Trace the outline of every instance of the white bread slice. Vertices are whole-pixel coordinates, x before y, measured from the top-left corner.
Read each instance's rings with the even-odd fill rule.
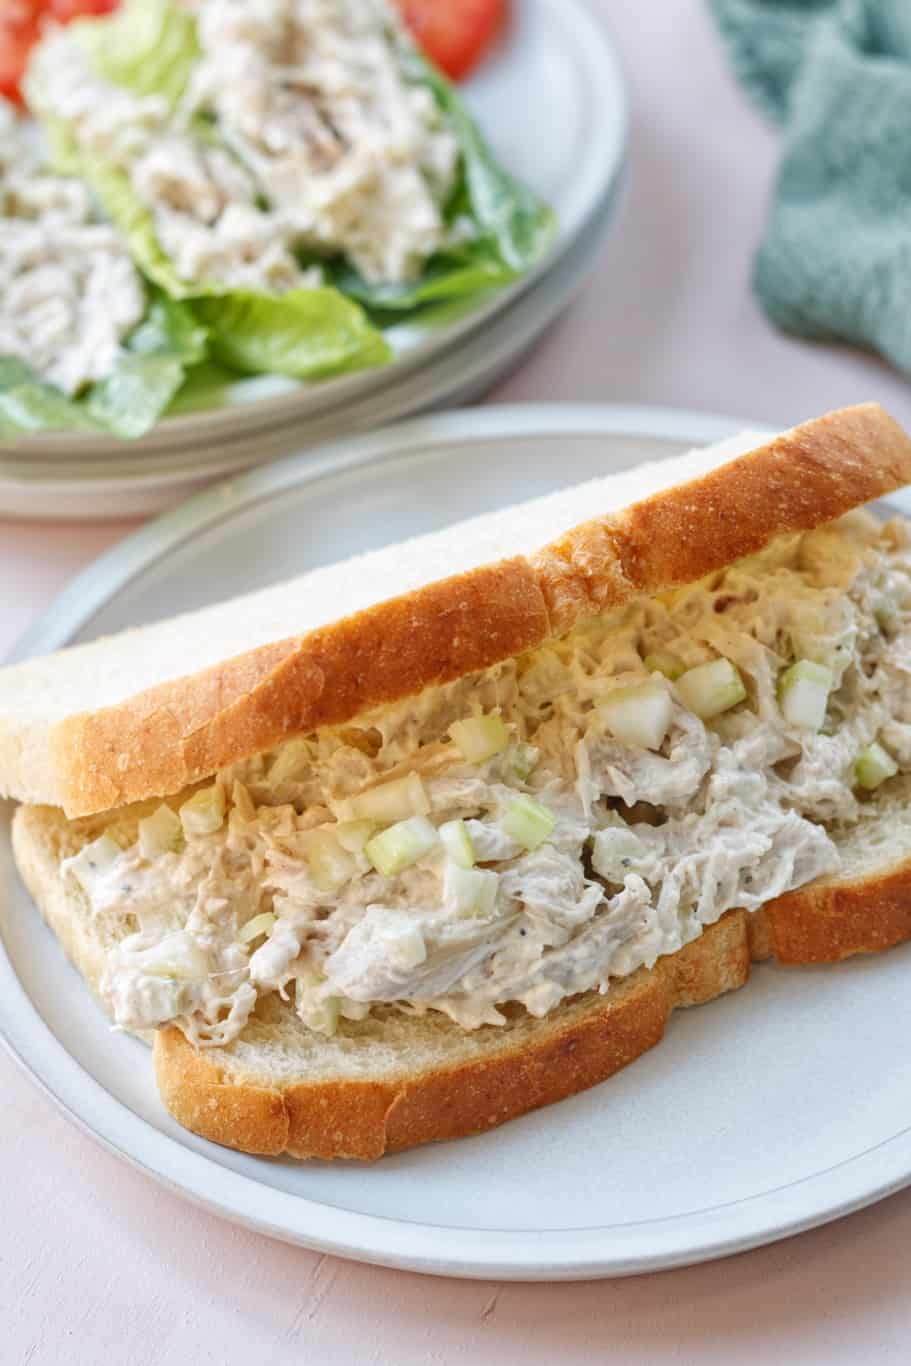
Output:
[[[605,478],[309,573],[297,580],[192,614],[0,671],[0,795],[60,806],[73,817],[175,792],[244,757],[276,746],[292,733],[345,722],[366,709],[498,662],[568,630],[579,618],[637,595],[688,582],[757,550],[781,533],[807,530],[911,481],[911,440],[877,404],[838,411],[758,445],[749,438]]]
[[[541,1021],[515,1009],[506,1025],[469,1032],[433,1012],[417,1019],[383,1007],[362,1022],[341,1021],[338,1035],[327,1039],[304,1028],[291,1008],[273,996],[263,1000],[239,1040],[227,1047],[198,1052],[175,1027],[159,1030],[153,1039],[156,1076],[164,1103],[181,1124],[215,1142],[257,1154],[370,1159],[417,1144],[479,1132],[603,1081],[659,1041],[674,1008],[703,1003],[747,983],[751,960],[773,956],[786,963],[830,963],[854,954],[877,952],[911,938],[911,775],[888,783],[870,804],[869,815],[840,844],[844,870],[772,902],[752,915],[732,910],[685,949],[612,984],[607,997],[590,992],[567,1001]],[[15,857],[29,890],[75,963],[97,993],[105,946],[81,903],[68,895],[59,874],[59,861],[112,824],[98,817],[70,823],[53,807],[24,807],[17,812],[14,828]],[[142,812],[123,813],[116,825],[125,832]]]

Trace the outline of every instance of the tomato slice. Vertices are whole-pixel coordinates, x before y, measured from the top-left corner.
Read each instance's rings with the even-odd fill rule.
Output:
[[[508,16],[509,0],[396,0],[396,4],[419,46],[436,65],[453,80],[459,80],[471,71],[502,30]]]
[[[30,49],[39,36],[44,5],[38,0],[0,0],[0,96],[21,103],[20,81],[24,71]]]
[[[82,16],[98,16],[116,9],[120,0],[0,0],[0,96],[22,104],[20,84],[31,48],[39,38],[45,16],[63,24]]]
[[[66,23],[78,17],[99,15],[107,13],[118,7],[119,0],[47,0],[46,7],[48,12],[57,22]]]

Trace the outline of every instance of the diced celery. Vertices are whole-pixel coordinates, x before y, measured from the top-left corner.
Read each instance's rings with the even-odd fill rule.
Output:
[[[612,689],[599,704],[598,711],[600,717],[612,734],[624,744],[654,750],[660,748],[669,727],[673,709],[673,701],[666,687],[655,679],[641,683]]]
[[[430,803],[420,777],[414,772],[403,777],[377,786],[360,793],[341,804],[339,809],[341,817],[345,822],[359,820],[372,820],[380,824],[388,824],[414,816],[425,816],[430,810]]]
[[[467,762],[477,764],[481,764],[507,748],[510,738],[509,731],[499,715],[492,714],[470,718],[453,723],[449,730],[449,734]]]
[[[181,819],[168,805],[162,803],[152,815],[139,821],[138,826],[138,843],[143,857],[151,861],[164,853],[178,851],[183,841],[183,829]]]
[[[630,871],[635,860],[642,855],[644,848],[643,843],[631,830],[617,827],[612,827],[595,833],[592,844],[592,865],[595,871],[606,880],[613,883],[621,883]]]
[[[813,661],[804,659],[798,661],[783,672],[778,682],[778,700],[783,717],[791,726],[819,731],[825,720],[829,695],[834,681],[831,670]]]
[[[475,854],[468,828],[463,820],[457,819],[445,823],[439,827],[439,835],[448,858],[457,865],[465,869],[471,869],[475,863]]]
[[[319,989],[326,980],[321,974],[310,968],[301,967],[295,971],[295,1006],[298,1016],[306,1026],[315,1032],[328,1036],[334,1035],[337,1029],[341,1003],[340,996],[320,994]]]
[[[353,854],[360,853],[377,828],[376,822],[369,820],[353,820],[340,822],[335,828],[333,833],[344,850]]]
[[[64,861],[61,870],[72,874],[87,895],[91,897],[98,881],[124,851],[109,834],[105,833],[94,841],[84,846],[78,854]]]
[[[719,658],[687,670],[676,682],[677,692],[683,704],[702,720],[709,720],[735,706],[746,698],[747,693],[738,669],[726,658]]]
[[[337,1032],[341,1001],[338,995],[329,995],[321,998],[313,996],[303,1007],[298,1009],[299,1018],[313,1031],[331,1037]]]
[[[500,822],[501,827],[505,834],[526,850],[532,851],[545,842],[551,835],[556,825],[556,818],[549,809],[527,795],[521,795],[507,807]]]
[[[537,765],[540,757],[540,750],[534,746],[521,742],[512,746],[507,757],[511,771],[521,782],[525,782]]]
[[[458,915],[490,914],[495,907],[499,878],[495,872],[460,866],[447,859],[444,868],[444,906]]]
[[[212,786],[198,791],[180,807],[180,819],[186,838],[214,833],[222,827],[225,813],[225,793],[223,787],[217,783]]]
[[[686,670],[686,665],[680,657],[672,652],[664,650],[657,650],[645,657],[644,662],[645,667],[650,673],[659,672],[670,680],[675,682]]]
[[[166,934],[157,942],[139,949],[133,948],[129,938],[121,943],[121,953],[128,966],[150,976],[168,977],[183,981],[198,980],[206,975],[209,965],[206,953],[186,930],[176,930]]]
[[[432,849],[438,841],[438,834],[432,823],[422,816],[415,816],[396,823],[372,838],[365,846],[365,853],[376,870],[386,877],[394,876],[415,863]]]
[[[317,830],[310,835],[307,847],[307,860],[312,878],[317,887],[324,892],[336,892],[355,875],[356,865],[354,857],[344,849],[330,830]]]
[[[259,937],[268,934],[276,920],[276,916],[270,912],[263,912],[253,917],[242,926],[238,932],[237,939],[242,944],[247,944]]]
[[[396,966],[408,970],[423,964],[427,958],[427,950],[423,935],[419,926],[402,924],[387,942],[387,948]]]
[[[877,742],[873,742],[858,754],[854,767],[856,780],[859,786],[867,790],[873,790],[898,772],[898,765],[892,756]]]

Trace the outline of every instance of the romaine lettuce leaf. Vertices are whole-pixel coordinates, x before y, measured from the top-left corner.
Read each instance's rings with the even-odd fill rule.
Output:
[[[399,53],[409,80],[429,87],[458,139],[461,150],[461,173],[447,206],[447,222],[470,219],[478,235],[431,258],[418,280],[405,284],[371,284],[345,263],[336,264],[332,278],[337,287],[375,312],[405,314],[421,310],[422,319],[429,320],[428,305],[443,303],[503,287],[531,268],[545,253],[556,236],[556,215],[530,191],[500,166],[452,84],[417,51],[405,47]]]
[[[498,163],[479,128],[467,110],[454,86],[418,52],[412,48],[401,55],[411,81],[428,86],[458,139],[462,155],[465,207],[479,228],[481,237],[494,246],[503,266],[517,274],[529,269],[544,253],[553,241],[556,226],[555,215],[530,189],[519,182]]]
[[[134,262],[144,275],[174,300],[186,299],[195,292],[177,273],[169,257],[159,243],[152,214],[136,196],[127,174],[100,157],[82,152],[67,126],[58,118],[48,124],[49,141],[55,166],[63,173],[77,175],[91,187],[110,219],[122,235]]]
[[[432,323],[447,318],[450,303],[502,287],[530,268],[545,252],[555,236],[554,214],[498,164],[451,83],[407,43],[398,50],[408,79],[428,87],[460,142],[461,172],[446,209],[448,223],[468,223],[467,238],[433,258],[417,281],[402,285],[370,285],[341,259],[325,266],[331,287],[294,291],[282,296],[227,290],[215,280],[191,285],[181,279],[158,238],[152,213],[140,202],[125,172],[78,147],[70,129],[53,117],[53,93],[29,87],[29,98],[39,115],[44,112],[58,164],[86,179],[123,235],[140,270],[172,300],[183,300],[208,333],[210,359],[243,372],[271,371],[301,378],[314,378],[384,363],[393,353],[375,323],[393,323],[415,313]],[[170,0],[128,0],[115,16],[79,22],[74,28],[100,76],[142,95],[161,94],[175,107],[185,90],[199,50],[192,13]],[[108,424],[115,395],[127,396],[140,381],[126,371],[98,398]],[[148,392],[167,389],[168,370],[160,365],[148,381]],[[372,322],[360,305],[376,315]]]
[[[74,430],[98,430],[99,426],[81,404],[68,399],[61,391],[46,383],[24,362],[14,356],[0,356],[0,436],[9,437],[35,431],[64,428]]]
[[[154,425],[184,382],[188,369],[198,364],[207,353],[207,331],[188,306],[155,292],[150,298],[146,316],[130,336],[125,350],[111,374],[91,387],[81,396],[73,400],[45,381],[23,361],[13,356],[0,356],[0,436],[6,438],[30,432],[64,429],[105,432],[126,438],[140,437]]]
[[[172,108],[176,106],[186,88],[193,66],[200,54],[193,14],[169,0],[126,0],[119,9],[102,21],[90,19],[79,21],[70,30],[89,54],[96,72],[109,82],[126,87],[139,96],[156,95],[164,97]]]
[[[238,290],[224,296],[196,299],[191,307],[208,328],[212,353],[216,359],[236,370],[253,373],[274,373],[309,379],[384,363],[392,358],[388,344],[367,319],[362,309],[334,288],[297,289],[276,297]]]
[[[186,301],[190,316],[198,318],[208,334],[213,354],[238,370],[256,373],[266,370],[308,379],[380,364],[392,359],[392,352],[379,331],[370,322],[358,303],[331,288],[301,289],[280,296],[241,291],[225,291],[214,282],[191,286],[180,278],[158,240],[152,216],[137,197],[126,175],[97,156],[82,155],[69,132],[55,119],[53,131],[55,158],[70,171],[77,167],[124,238],[139,269],[173,301]],[[233,327],[242,327],[242,333],[230,334]]]
[[[152,427],[182,385],[185,375],[184,367],[174,358],[126,353],[111,374],[89,391],[85,401],[86,410],[98,423],[120,437],[135,438],[143,435]]]
[[[442,303],[499,288],[516,278],[517,272],[507,267],[496,253],[483,243],[471,243],[461,248],[436,255],[416,281],[403,284],[367,282],[348,265],[336,266],[332,274],[333,282],[342,293],[357,299],[370,309],[378,313],[385,311],[403,313],[426,309],[427,305]]]
[[[171,358],[179,361],[187,369],[204,360],[208,353],[208,330],[187,304],[174,300],[162,291],[151,291],[146,315],[129,336],[129,349],[140,355]]]

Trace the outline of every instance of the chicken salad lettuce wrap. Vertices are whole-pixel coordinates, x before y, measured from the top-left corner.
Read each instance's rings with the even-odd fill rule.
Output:
[[[128,0],[119,13],[50,31],[33,52],[25,85],[30,108],[45,128],[58,178],[89,191],[87,212],[108,254],[104,271],[79,266],[72,252],[43,248],[66,278],[75,320],[48,356],[33,354],[8,323],[0,336],[0,352],[29,367],[33,378],[70,399],[70,407],[48,401],[48,425],[80,425],[112,414],[82,397],[93,384],[109,383],[130,350],[130,331],[148,298],[161,298],[195,340],[183,360],[243,373],[273,372],[307,380],[384,362],[392,356],[381,326],[445,301],[508,283],[540,257],[553,237],[552,215],[497,165],[454,91],[416,52],[386,0],[203,0],[186,7],[173,0]],[[92,351],[80,327],[94,281],[104,273],[114,320],[88,370],[78,357]],[[40,426],[40,405],[33,402],[25,430]],[[158,376],[159,411],[171,396]],[[142,382],[131,359],[133,395]]]

